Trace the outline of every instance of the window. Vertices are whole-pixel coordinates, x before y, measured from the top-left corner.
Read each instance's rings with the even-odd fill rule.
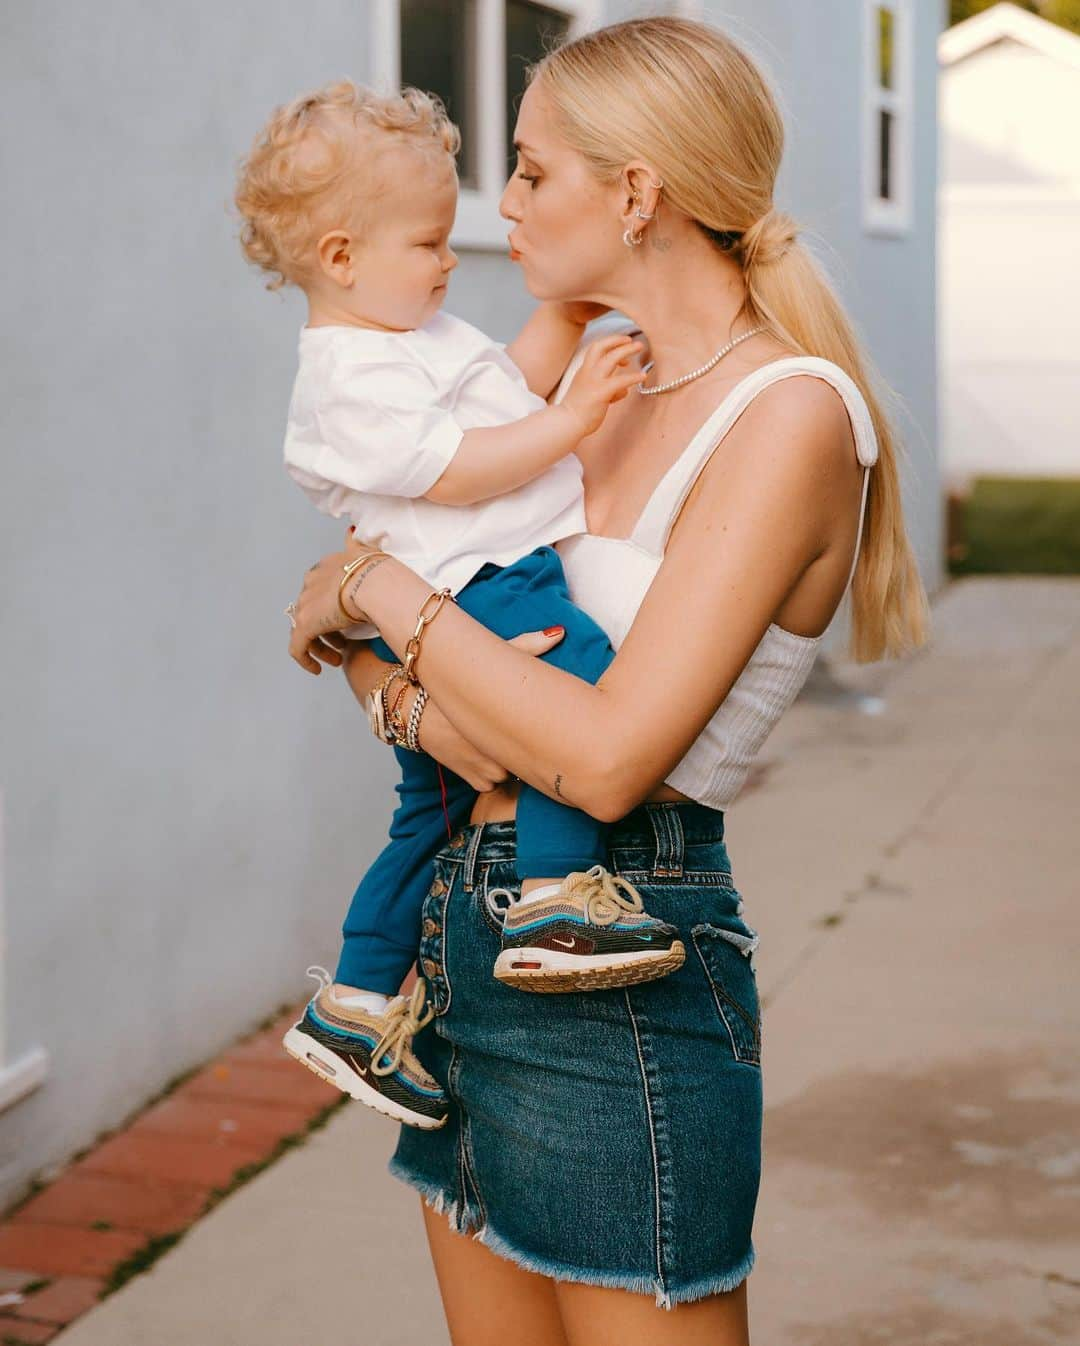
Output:
[[[519,105],[526,88],[526,68],[540,59],[553,44],[567,35],[570,28],[570,17],[565,13],[528,0],[507,0],[505,30],[506,74],[506,130],[507,176],[513,169],[517,157],[512,147],[514,125]]]
[[[867,230],[875,233],[898,234],[907,232],[911,225],[912,171],[912,0],[865,0],[864,9],[863,223]]]
[[[503,249],[508,226],[498,213],[498,201],[513,165],[512,132],[525,83],[526,66],[540,58],[554,40],[590,29],[599,18],[600,0],[382,0],[374,0],[375,81],[384,89],[410,84],[439,95],[463,135],[458,167],[461,189],[453,241],[455,246]]]

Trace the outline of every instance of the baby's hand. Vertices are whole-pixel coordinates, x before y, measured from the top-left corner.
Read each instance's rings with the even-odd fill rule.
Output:
[[[632,357],[644,349],[644,342],[630,338],[622,333],[593,340],[587,347],[581,365],[563,399],[563,404],[575,413],[583,425],[583,437],[594,432],[602,423],[610,404],[625,397],[631,388],[642,381],[644,375],[641,369],[628,364]]]

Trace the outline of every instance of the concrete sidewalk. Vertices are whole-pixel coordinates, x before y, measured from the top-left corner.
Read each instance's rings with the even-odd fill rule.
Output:
[[[763,938],[756,960],[765,1009],[766,1153],[750,1297],[754,1346],[1022,1346],[1080,1340],[1080,979],[1076,978],[1080,856],[1080,581],[967,580],[950,588],[936,606],[934,649],[896,669],[842,670],[843,677],[885,698],[877,716],[821,701],[800,701],[768,743],[761,781],[729,814],[729,843],[747,917]],[[347,1107],[309,1141],[223,1202],[161,1260],[54,1340],[66,1346],[302,1346],[327,1339],[358,1346],[440,1346],[447,1341],[415,1196],[384,1172],[395,1129],[362,1107]]]

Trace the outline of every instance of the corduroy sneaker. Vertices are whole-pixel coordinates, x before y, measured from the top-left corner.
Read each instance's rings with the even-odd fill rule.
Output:
[[[587,871],[567,874],[557,893],[525,902],[505,889],[490,889],[489,897],[498,891],[509,898],[502,929],[502,949],[494,965],[495,978],[525,991],[560,992],[619,987],[659,978],[680,967],[686,952],[676,927],[648,915],[636,887],[598,864]]]
[[[353,1098],[402,1123],[424,1129],[437,1129],[445,1123],[449,1111],[445,1092],[411,1052],[412,1036],[434,1017],[430,1006],[425,1014],[426,983],[419,978],[409,998],[400,994],[392,998],[381,1014],[341,1003],[331,994],[332,979],[326,969],[315,966],[306,971],[321,983],[300,1020],[284,1034],[283,1045],[290,1055]]]

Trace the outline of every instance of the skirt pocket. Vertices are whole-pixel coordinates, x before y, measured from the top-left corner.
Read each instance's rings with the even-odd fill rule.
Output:
[[[695,950],[711,989],[715,1007],[727,1031],[735,1058],[740,1062],[761,1067],[761,1014],[755,974],[750,958],[758,944],[758,934],[745,925],[745,932],[710,923],[701,923],[691,927],[691,937]]]

